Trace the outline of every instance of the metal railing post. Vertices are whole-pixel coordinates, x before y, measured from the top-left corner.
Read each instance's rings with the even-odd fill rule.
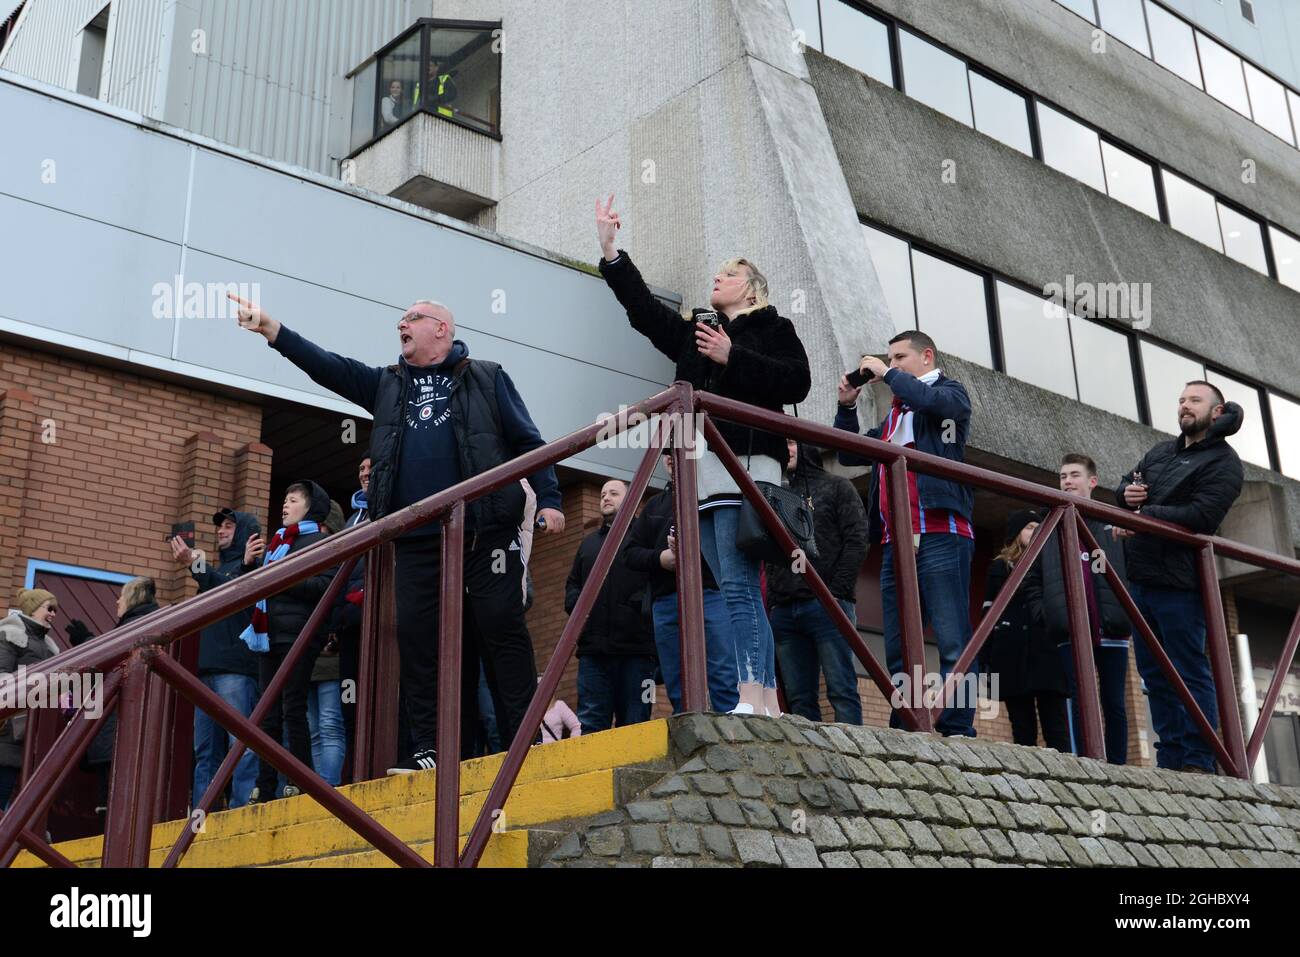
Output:
[[[886,467],[887,475],[892,550],[895,575],[895,591],[900,627],[903,662],[907,681],[904,687],[911,687],[913,701],[904,703],[904,707],[914,715],[916,730],[930,732],[935,728],[929,710],[916,704],[926,683],[924,679],[926,667],[919,584],[916,562],[918,545],[912,524],[907,460],[899,457]]]
[[[118,721],[112,757],[108,800],[101,863],[104,868],[147,867],[149,862],[155,789],[156,755],[148,749],[154,735],[146,725],[152,699],[158,690],[146,657],[149,649],[138,648],[127,657],[118,710]]]
[[[395,690],[399,683],[399,677],[394,584],[394,545],[384,542],[375,548],[367,558],[356,694],[356,712],[353,781],[383,777],[386,768],[393,766],[398,758],[398,697]]]
[[[1078,697],[1082,721],[1083,753],[1086,757],[1105,760],[1103,731],[1091,626],[1088,609],[1079,531],[1080,516],[1072,505],[1066,508],[1059,529],[1059,546],[1073,659],[1075,668],[1075,693]]]
[[[1234,681],[1221,594],[1219,589],[1213,544],[1207,543],[1198,550],[1198,571],[1205,619],[1209,661],[1212,671],[1224,745],[1234,760],[1237,776],[1249,781],[1250,763],[1247,758],[1241,719],[1234,691]]]
[[[696,454],[701,437],[695,433],[693,390],[687,383],[678,383],[680,401],[673,407],[672,414],[679,417],[681,427],[668,432],[673,441],[674,496],[677,551],[677,595],[679,618],[679,636],[681,660],[682,708],[684,712],[702,712],[710,709],[707,674],[707,657],[703,605],[699,511],[698,504]]]
[[[462,618],[464,587],[464,556],[465,504],[458,501],[443,521],[441,545],[440,619],[438,637],[437,718],[437,763],[435,782],[434,856],[436,868],[454,868],[459,866],[459,795],[460,784],[462,667],[463,649]]]

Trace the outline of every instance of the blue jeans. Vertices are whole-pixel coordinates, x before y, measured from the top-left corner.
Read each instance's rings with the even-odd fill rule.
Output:
[[[584,735],[610,729],[614,726],[623,727],[648,720],[651,713],[656,665],[654,657],[597,654],[580,657],[577,682],[578,706],[577,714]]]
[[[703,555],[721,591],[731,621],[740,683],[757,683],[772,690],[776,687],[775,648],[772,630],[763,605],[760,583],[761,562],[741,553],[735,545],[740,505],[710,507],[699,513]]]
[[[938,645],[941,676],[945,681],[972,636],[969,612],[970,570],[974,549],[974,540],[948,533],[927,533],[920,536],[920,546],[915,555],[923,622],[931,628]],[[885,646],[888,667],[892,677],[904,673],[900,623],[894,576],[893,542],[885,545],[882,553],[881,582]],[[976,736],[973,726],[974,703],[969,707],[944,709],[934,729],[944,735]],[[889,726],[896,728],[905,727],[897,711],[892,711]],[[909,674],[907,679],[915,684],[915,676]]]
[[[711,706],[714,712],[723,713],[733,710],[739,704],[737,663],[731,625],[724,600],[718,590],[704,590],[703,595],[703,610],[706,644],[706,666]],[[675,713],[682,712],[681,663],[677,593],[654,599],[652,608],[655,638],[664,684]]]
[[[204,712],[196,708],[194,714],[194,772],[192,801],[196,805],[209,786],[221,763],[236,740]],[[246,718],[252,714],[259,696],[257,677],[232,673],[207,674],[201,677],[203,684],[230,706]],[[246,749],[236,765],[231,781],[230,808],[238,808],[246,804],[250,792],[255,785],[258,769],[258,759],[252,749]]]
[[[332,786],[339,786],[346,753],[346,734],[341,703],[341,680],[330,680],[312,683],[307,700],[307,717],[311,741],[313,767],[323,780]]]
[[[779,605],[772,608],[771,621],[788,710],[815,721],[821,720],[819,701],[819,671],[825,674],[827,694],[838,723],[862,724],[862,709],[852,651],[818,599],[810,598]],[[851,621],[856,621],[855,604],[840,598],[839,603]]]
[[[1094,644],[1094,657],[1098,678],[1099,694],[1103,720],[1105,753],[1108,763],[1120,765],[1127,763],[1128,723],[1125,696],[1125,687],[1128,665],[1128,639],[1104,638],[1101,646]],[[1076,754],[1082,753],[1082,713],[1076,685],[1076,676],[1072,646],[1069,642],[1058,645],[1067,679],[1070,699],[1070,749]]]
[[[1159,588],[1130,583],[1130,592],[1137,606],[1212,727],[1218,727],[1217,698],[1205,647],[1206,628],[1200,591]],[[1214,771],[1216,760],[1214,754],[1144,642],[1140,640],[1135,645],[1136,665],[1147,688],[1154,732],[1158,738],[1156,745],[1158,767],[1177,770],[1189,766]]]

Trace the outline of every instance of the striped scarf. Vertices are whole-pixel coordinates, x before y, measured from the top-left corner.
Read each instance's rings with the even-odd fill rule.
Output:
[[[307,535],[315,533],[320,529],[315,521],[305,520],[298,523],[280,528],[275,534],[264,557],[263,567],[283,558],[289,553],[294,542],[299,534]],[[254,609],[250,625],[239,636],[254,653],[266,653],[270,650],[269,635],[269,619],[267,611],[266,599],[260,599]]]

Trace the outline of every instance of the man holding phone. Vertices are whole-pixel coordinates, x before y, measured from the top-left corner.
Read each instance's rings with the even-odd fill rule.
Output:
[[[887,664],[896,686],[913,691],[909,705],[917,704],[917,677],[904,672],[893,557],[894,547],[914,547],[923,619],[930,625],[938,644],[941,675],[946,679],[972,636],[969,612],[970,570],[974,549],[971,488],[931,475],[909,472],[909,495],[913,541],[898,541],[891,522],[885,466],[851,453],[841,452],[838,461],[847,466],[872,464],[868,508],[868,542],[883,542],[881,585]],[[880,425],[866,433],[868,437],[962,462],[970,424],[971,402],[963,386],[940,371],[936,343],[927,334],[911,329],[890,339],[886,363],[876,356],[864,356],[855,376],[842,376],[838,391],[839,406],[834,427],[859,434],[857,402],[865,381],[882,380],[894,394],[891,406]],[[945,735],[975,736],[973,721],[974,700],[969,696],[962,707],[947,708],[942,714],[935,729]],[[897,711],[891,713],[891,727],[903,727]],[[960,695],[967,683],[957,685]]]

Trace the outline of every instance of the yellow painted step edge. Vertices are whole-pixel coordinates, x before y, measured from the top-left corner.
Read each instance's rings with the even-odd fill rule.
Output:
[[[485,848],[478,867],[503,869],[507,868],[524,869],[529,866],[530,832],[525,830],[494,833]],[[366,851],[267,865],[275,868],[396,868],[396,864],[381,852],[372,849]],[[410,845],[427,861],[434,863],[434,841],[428,841]],[[462,836],[458,845],[463,850],[468,837]]]

